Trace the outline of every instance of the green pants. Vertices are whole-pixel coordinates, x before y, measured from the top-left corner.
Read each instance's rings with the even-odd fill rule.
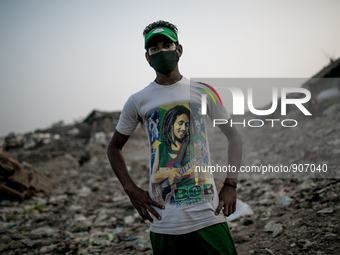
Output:
[[[187,255],[191,254],[204,255],[226,255],[237,254],[236,248],[231,236],[227,223],[226,222],[207,227],[191,233],[179,235],[175,235],[159,234],[151,232],[150,237],[152,245],[154,255]]]

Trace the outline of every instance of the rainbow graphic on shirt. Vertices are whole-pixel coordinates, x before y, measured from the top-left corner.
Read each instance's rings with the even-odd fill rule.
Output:
[[[198,83],[205,86],[211,90],[216,95],[219,100],[219,101],[222,106],[222,102],[220,97],[216,90],[211,86],[207,84],[200,82],[196,82]],[[213,100],[215,104],[216,105],[217,105],[216,101],[214,97],[210,91],[206,89],[198,87],[197,88],[202,90],[206,92]]]

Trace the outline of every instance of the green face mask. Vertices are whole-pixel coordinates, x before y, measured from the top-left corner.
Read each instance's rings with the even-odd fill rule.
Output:
[[[176,50],[171,50],[173,51],[161,51],[152,55],[149,56],[150,64],[155,70],[156,71],[162,74],[168,74],[172,72],[175,68],[179,60],[179,57]]]

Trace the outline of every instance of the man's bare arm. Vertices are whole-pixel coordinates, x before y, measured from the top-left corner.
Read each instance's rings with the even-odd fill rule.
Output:
[[[220,129],[228,139],[229,142],[228,147],[228,159],[230,167],[235,167],[236,172],[229,172],[224,182],[225,183],[231,185],[231,186],[224,185],[221,190],[219,194],[219,204],[216,210],[216,216],[220,211],[224,207],[223,213],[227,216],[235,212],[236,208],[236,188],[231,187],[237,185],[238,170],[240,169],[242,154],[242,140],[240,135],[235,127],[229,125],[230,121],[227,124],[219,125]]]
[[[131,202],[143,219],[147,219],[151,222],[153,221],[151,217],[148,212],[149,210],[157,219],[161,219],[160,215],[150,206],[152,205],[164,209],[164,206],[154,201],[149,197],[148,192],[139,188],[132,179],[128,172],[123,154],[122,153],[122,149],[125,144],[129,138],[129,136],[123,135],[116,130],[107,149],[107,154],[112,168],[117,177],[122,185],[126,193],[129,197]]]

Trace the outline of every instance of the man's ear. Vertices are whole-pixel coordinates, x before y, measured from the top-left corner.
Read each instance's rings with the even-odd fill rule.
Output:
[[[149,63],[149,56],[148,52],[145,52],[145,57],[148,63]]]
[[[181,44],[180,43],[177,47],[177,52],[179,57],[181,57],[181,56],[183,53],[183,48]]]

